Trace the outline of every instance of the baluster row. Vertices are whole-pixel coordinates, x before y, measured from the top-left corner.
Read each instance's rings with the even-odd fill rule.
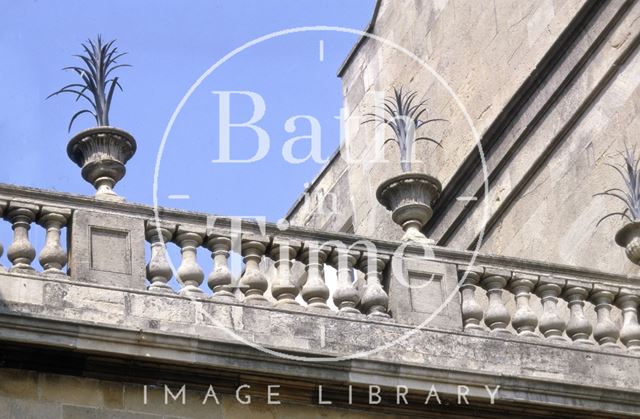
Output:
[[[331,293],[325,281],[325,263],[336,268],[336,287],[333,291],[332,301],[341,313],[362,313],[373,317],[388,318],[388,296],[382,285],[381,275],[389,261],[389,257],[367,251],[349,250],[332,242],[323,245],[313,242],[303,242],[282,237],[242,236],[239,252],[244,262],[244,271],[236,282],[229,268],[230,252],[232,248],[231,238],[220,233],[210,233],[191,226],[176,226],[165,223],[147,222],[146,237],[151,246],[151,256],[146,270],[150,290],[155,292],[174,293],[169,283],[173,275],[167,254],[166,243],[175,243],[181,250],[181,263],[174,274],[181,284],[179,294],[188,296],[205,297],[201,287],[205,276],[196,259],[198,248],[203,247],[210,251],[213,262],[213,268],[206,281],[213,292],[213,298],[241,299],[253,304],[271,304],[270,300],[266,294],[270,284],[271,295],[277,306],[299,305],[297,298],[299,294],[308,307],[316,309],[329,309],[328,301]],[[259,265],[263,258],[273,259],[276,276],[271,284]],[[305,265],[306,281],[302,287],[297,286],[292,267],[297,260]],[[355,270],[363,271],[365,278],[362,290],[356,289]]]
[[[464,331],[474,331],[485,330],[482,323],[493,333],[512,334],[509,324],[517,335],[527,337],[541,337],[553,341],[571,341],[578,344],[599,345],[606,348],[620,348],[618,341],[631,351],[640,352],[640,325],[638,321],[638,312],[640,301],[640,289],[610,287],[602,284],[547,276],[543,277],[527,273],[511,272],[473,267],[463,267],[459,270],[462,316]],[[585,314],[586,302],[592,303],[596,318],[593,326]],[[620,309],[622,316],[622,324],[620,328],[612,319],[612,310],[614,306]],[[530,300],[532,295],[539,297],[541,308],[539,315],[531,308]],[[487,302],[486,307],[482,307],[475,294],[478,288],[484,290]],[[559,309],[559,302],[562,298],[567,304],[568,318],[563,318]],[[504,297],[505,291],[514,304],[513,315],[508,309]]]
[[[46,230],[45,242],[38,259],[44,273],[51,274],[65,275],[63,269],[66,265],[68,260],[67,251],[61,246],[61,231],[67,224],[71,216],[71,210],[65,208],[35,205],[31,203],[16,201],[0,201],[0,216],[11,223],[13,234],[13,239],[7,250],[7,257],[11,263],[9,271],[34,271],[32,264],[36,255],[36,250],[29,237],[31,224],[35,222]],[[4,251],[3,246],[0,242],[0,257]]]

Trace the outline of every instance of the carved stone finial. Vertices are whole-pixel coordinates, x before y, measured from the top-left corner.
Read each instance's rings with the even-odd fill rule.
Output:
[[[83,131],[72,138],[68,144],[67,151],[69,158],[81,168],[82,177],[96,188],[96,198],[100,199],[120,201],[125,200],[113,191],[114,185],[123,178],[126,172],[125,164],[136,153],[136,143],[133,137],[125,131],[111,127],[95,127]]]
[[[419,241],[427,243],[433,243],[433,241],[425,237],[421,230],[432,216],[432,206],[438,197],[442,189],[440,182],[434,177],[421,173],[405,173],[387,180],[378,187],[376,194],[378,201],[386,208],[392,212],[392,219],[396,224],[400,225],[405,232],[403,241]]]

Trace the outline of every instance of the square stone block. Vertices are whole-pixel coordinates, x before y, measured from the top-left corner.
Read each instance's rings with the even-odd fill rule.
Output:
[[[71,277],[75,280],[125,288],[145,289],[145,237],[143,220],[112,214],[97,213],[88,211],[75,211],[71,223],[70,233],[69,269]]]
[[[461,307],[459,292],[457,285],[458,278],[456,265],[414,258],[405,258],[395,261],[395,269],[391,266],[386,272],[386,279],[389,283],[389,307],[393,318],[402,323],[449,329],[462,329]],[[432,316],[432,320],[427,320]]]

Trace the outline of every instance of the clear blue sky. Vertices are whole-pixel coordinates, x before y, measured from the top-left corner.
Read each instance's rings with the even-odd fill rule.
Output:
[[[130,52],[125,61],[134,65],[119,72],[124,92],[118,92],[112,104],[111,123],[132,133],[138,142],[138,152],[127,166],[128,174],[115,190],[132,202],[152,203],[153,171],[159,144],[170,116],[186,91],[205,70],[230,51],[253,39],[272,32],[300,26],[323,25],[364,29],[370,18],[375,0],[199,1],[18,1],[0,0],[0,51],[2,58],[0,69],[0,136],[2,143],[0,182],[93,195],[92,187],[81,179],[80,170],[66,157],[66,144],[73,134],[95,123],[90,117],[80,117],[69,134],[66,126],[72,114],[83,106],[65,94],[45,101],[46,96],[64,85],[76,81],[74,74],[61,71],[62,67],[79,63],[71,56],[80,52],[80,43],[99,33],[108,39],[116,38],[121,49]],[[285,119],[297,114],[311,114],[320,121],[322,129],[322,154],[326,158],[336,149],[339,140],[337,116],[342,102],[340,81],[335,72],[358,37],[349,34],[314,32],[287,36],[268,41],[245,51],[228,62],[206,80],[184,108],[168,141],[160,172],[159,201],[162,205],[226,215],[263,215],[272,221],[281,217],[303,190],[303,184],[313,178],[321,166],[311,161],[300,165],[292,165],[282,160],[282,144],[291,137],[308,133],[308,126],[302,123],[293,135],[284,131]],[[215,164],[210,161],[218,157],[218,106],[213,90],[252,90],[263,96],[266,102],[266,115],[259,124],[271,135],[270,152],[262,162],[248,164]],[[254,153],[256,141],[249,131],[232,136],[232,156],[240,158]],[[248,118],[251,110],[246,102],[238,101],[233,118]],[[169,194],[188,194],[189,200],[168,200]],[[324,41],[324,58],[320,60],[320,40]],[[301,147],[297,155],[307,154],[308,149]]]

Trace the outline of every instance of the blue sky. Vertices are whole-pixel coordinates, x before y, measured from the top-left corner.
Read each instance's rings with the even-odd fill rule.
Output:
[[[154,167],[160,142],[169,118],[186,91],[204,71],[229,52],[251,40],[276,31],[302,26],[323,25],[363,29],[370,19],[374,0],[200,1],[1,1],[0,6],[0,52],[4,60],[0,70],[0,134],[3,150],[0,167],[0,182],[93,195],[92,187],[81,179],[80,170],[66,157],[66,144],[73,134],[95,123],[90,117],[81,117],[67,133],[69,117],[84,106],[65,94],[45,101],[46,96],[64,85],[76,81],[75,75],[60,68],[79,63],[71,56],[80,52],[80,43],[99,33],[108,39],[116,38],[119,48],[129,52],[124,61],[134,66],[119,72],[124,90],[113,99],[111,123],[132,133],[138,142],[138,152],[127,166],[127,176],[115,189],[130,201],[151,204]],[[341,85],[335,73],[358,37],[343,33],[310,32],[279,37],[252,47],[230,60],[207,78],[184,107],[168,139],[160,168],[159,204],[223,215],[263,215],[273,222],[283,215],[322,166],[312,161],[297,165],[288,164],[282,157],[282,144],[293,136],[309,134],[309,125],[301,122],[296,133],[285,132],[284,121],[297,114],[312,114],[322,125],[322,155],[326,158],[337,148],[339,127],[336,117],[342,104]],[[264,161],[248,164],[212,164],[218,156],[218,111],[216,90],[256,91],[266,100],[266,114],[258,124],[270,134],[270,150]],[[257,141],[249,130],[232,131],[232,158],[248,157],[255,152]],[[242,121],[251,115],[251,101],[232,98],[232,118]],[[168,195],[190,195],[189,200],[171,200]],[[304,146],[293,153],[299,156],[309,153]],[[322,61],[319,41],[325,44]]]

